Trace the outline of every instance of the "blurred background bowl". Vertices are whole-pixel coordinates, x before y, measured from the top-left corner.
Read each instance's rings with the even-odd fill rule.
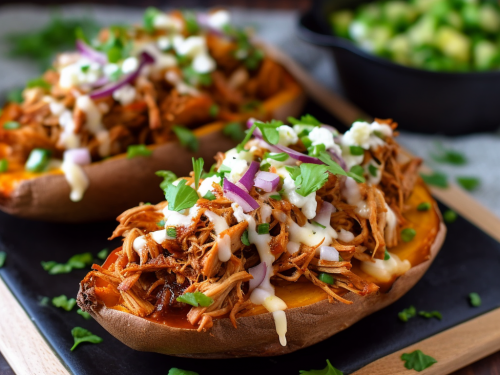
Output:
[[[328,20],[329,15],[333,12],[342,9],[350,9],[369,1],[351,0],[319,0],[314,2],[309,11],[300,17],[298,29],[299,37],[309,43],[330,48],[333,54],[342,90],[346,97],[370,115],[381,118],[392,118],[400,124],[400,129],[425,133],[436,133],[455,135],[496,130],[500,125],[500,71],[460,73],[427,71],[404,66],[364,51],[347,39],[333,35]]]

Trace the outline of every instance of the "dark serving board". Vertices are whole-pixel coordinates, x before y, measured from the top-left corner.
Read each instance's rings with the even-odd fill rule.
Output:
[[[70,313],[50,305],[42,306],[39,302],[43,296],[52,297],[61,295],[76,296],[79,283],[88,270],[78,270],[62,275],[50,275],[41,267],[40,262],[51,260],[65,262],[71,255],[89,251],[95,254],[105,247],[113,249],[120,241],[107,242],[108,238],[115,226],[116,222],[106,222],[86,224],[55,224],[23,220],[0,213],[0,251],[7,251],[7,262],[0,272],[2,278],[57,354],[73,374],[167,374],[171,366],[206,374],[298,374],[300,370],[320,369],[326,365],[326,359],[346,373],[351,373],[380,358],[500,306],[500,244],[492,238],[461,217],[448,226],[448,234],[444,245],[431,267],[419,283],[396,303],[364,319],[353,326],[323,342],[291,354],[279,357],[223,360],[199,360],[178,358],[152,353],[143,353],[131,350],[109,334],[93,320],[86,320],[76,313],[76,308]],[[81,326],[102,337],[104,341],[97,345],[83,344],[74,351],[70,352],[73,341],[70,331],[74,326]],[[418,310],[438,310],[443,314],[443,320],[415,318],[406,323],[399,321],[397,313],[413,304]],[[324,122],[340,127],[339,123],[314,103],[309,103],[305,111],[314,115]],[[467,297],[470,292],[481,292],[482,306],[474,308],[469,305]]]

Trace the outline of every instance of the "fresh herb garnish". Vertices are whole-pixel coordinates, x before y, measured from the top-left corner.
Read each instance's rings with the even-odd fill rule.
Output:
[[[311,370],[307,371],[305,370],[301,370],[300,369],[299,374],[304,375],[343,375],[343,372],[339,370],[332,366],[329,360],[327,358],[327,365],[324,369],[320,370]]]
[[[193,293],[185,293],[175,299],[179,302],[185,303],[191,305],[195,307],[202,306],[202,307],[206,307],[210,306],[213,302],[213,299],[207,296],[204,293],[197,291]]]
[[[318,222],[313,220],[314,221],[311,221],[312,224],[320,227],[324,229],[327,227],[323,225]]]
[[[328,169],[326,165],[313,164],[307,163],[302,163],[299,168],[300,168],[300,175],[295,178],[295,184],[298,188],[296,190],[297,193],[305,197],[312,193],[317,191],[325,184],[328,179],[328,173],[326,173]]]
[[[480,184],[480,180],[479,178],[471,177],[457,177],[456,179],[459,184],[466,190],[471,191],[475,190]]]
[[[321,273],[318,275],[318,279],[323,282],[327,284],[332,285],[334,284],[335,280],[333,276],[327,273]]]
[[[216,197],[211,191],[207,191],[205,195],[204,194],[203,198],[208,200],[211,201],[215,200],[216,198]]]
[[[191,371],[181,369],[177,368],[171,368],[168,373],[167,375],[199,375],[198,373]]]
[[[390,254],[387,249],[387,247],[384,252],[384,260],[386,261],[390,259]]]
[[[312,146],[312,142],[310,138],[307,136],[303,136],[301,137],[300,138],[300,139],[303,144],[306,148],[310,148],[308,147]]]
[[[0,173],[3,173],[8,171],[8,168],[9,164],[8,160],[4,158],[0,160]]]
[[[161,220],[155,224],[160,228],[164,228],[165,227],[165,223],[166,223],[164,219]]]
[[[87,312],[82,310],[83,309],[78,309],[77,312],[77,314],[81,315],[84,319],[88,320],[91,319],[91,315]]]
[[[127,158],[130,159],[138,156],[142,156],[147,157],[151,156],[153,151],[147,148],[147,146],[143,144],[138,144],[140,145],[132,145],[128,146],[127,151]]]
[[[193,170],[194,174],[195,184],[195,189],[198,190],[199,186],[199,181],[203,172],[204,161],[203,158],[199,158],[195,160],[195,159],[196,158],[192,157]]]
[[[217,116],[219,112],[219,108],[218,105],[214,104],[212,104],[209,109],[209,116],[213,118]]]
[[[355,165],[351,167],[350,172],[351,175],[349,175],[357,181],[355,177],[356,176],[359,178],[363,178],[363,182],[364,180],[364,169],[362,166],[358,165]]]
[[[438,311],[434,311],[428,312],[424,311],[420,311],[418,315],[428,319],[434,317],[440,320],[442,320],[442,314]]]
[[[257,121],[253,123],[260,129],[263,139],[267,142],[273,145],[278,144],[279,140],[279,133],[277,129],[279,126],[283,125],[283,122],[276,120],[272,120],[266,123]]]
[[[250,246],[250,244],[248,236],[248,230],[245,230],[242,235],[241,237],[241,241],[244,245],[249,246]]]
[[[409,242],[413,240],[416,234],[416,233],[415,229],[411,228],[406,228],[401,231],[401,239],[405,242]]]
[[[349,147],[351,155],[358,156],[364,155],[364,150],[361,146],[357,146],[353,145]]]
[[[0,267],[1,269],[4,265],[6,260],[7,255],[6,252],[2,251],[0,251]]]
[[[67,263],[58,263],[54,261],[41,262],[42,267],[51,275],[68,273],[75,269],[82,269],[89,266],[93,263],[93,255],[89,252],[84,253],[75,255],[70,258]]]
[[[434,172],[431,174],[425,174],[421,173],[421,176],[425,183],[429,185],[438,187],[443,188],[447,188],[448,186],[448,181],[447,177],[444,173],[438,172]]]
[[[271,166],[268,162],[264,162],[266,163],[262,163],[259,168],[260,171],[264,171],[266,172],[270,170]]]
[[[378,168],[372,164],[371,163],[368,167],[369,172],[371,176],[376,177],[377,177],[378,172]]]
[[[176,174],[170,171],[162,170],[155,172],[156,175],[163,178],[163,180],[160,184],[160,189],[165,190],[168,186],[169,185],[176,180],[177,180],[177,178]]]
[[[326,146],[323,144],[320,144],[316,145],[308,147],[308,153],[310,156],[317,157],[322,153],[326,151]]]
[[[168,210],[180,212],[181,210],[193,207],[196,203],[198,199],[198,195],[195,189],[188,185],[186,186],[187,180],[181,179],[177,185],[169,184],[165,191],[165,196],[168,203]]]
[[[105,260],[107,257],[109,253],[109,249],[105,248],[103,249],[97,253],[97,258],[103,260]]]
[[[455,222],[458,216],[456,212],[452,210],[446,210],[443,214],[444,221],[448,223],[452,223]]]
[[[407,308],[400,312],[398,314],[399,319],[403,322],[407,322],[410,318],[412,318],[416,316],[416,310],[414,306],[413,305],[408,308]]]
[[[157,15],[161,14],[161,11],[154,7],[148,7],[145,11],[143,17],[143,26],[144,30],[150,34],[154,33],[155,30],[154,25],[154,19],[155,19]]]
[[[73,298],[68,299],[66,295],[60,295],[62,296],[54,297],[52,300],[52,304],[56,307],[64,309],[66,311],[71,311],[76,304],[76,300]]]
[[[277,194],[278,195],[270,195],[269,197],[273,199],[278,201],[282,200],[282,199],[281,195]]]
[[[38,148],[34,148],[31,152],[25,165],[25,169],[30,172],[41,172],[47,167],[50,160],[51,152],[50,150]]]
[[[193,67],[189,66],[181,70],[184,78],[190,85],[195,86],[204,86],[206,87],[211,86],[213,81],[210,73],[200,73],[196,71]]]
[[[417,206],[417,210],[420,211],[428,211],[431,207],[431,203],[429,202],[422,202]]]
[[[319,126],[321,125],[320,121],[316,119],[316,118],[309,114],[306,114],[299,119],[289,116],[287,119],[290,124],[295,125],[306,125]]]
[[[283,152],[281,153],[266,153],[263,158],[264,159],[272,159],[281,162],[283,162],[289,159],[289,155],[287,153]]]
[[[438,362],[433,358],[424,354],[421,350],[416,350],[410,353],[402,353],[401,359],[405,362],[404,366],[408,369],[413,369],[419,372]]]
[[[40,76],[39,78],[35,78],[28,81],[26,85],[27,88],[32,88],[39,87],[47,91],[51,89],[51,85],[42,78]]]
[[[7,97],[7,101],[9,102],[21,104],[24,100],[23,93],[23,89],[21,88],[17,88],[19,89],[14,89],[8,92]]]
[[[19,122],[15,121],[8,121],[3,124],[3,129],[9,130],[13,130],[18,129],[22,126],[21,125]]]
[[[198,23],[196,15],[193,12],[189,11],[183,11],[183,16],[188,33],[193,34],[199,33],[200,27]]]
[[[482,301],[480,295],[477,293],[473,292],[469,294],[469,301],[472,307],[478,307],[481,305]]]
[[[233,140],[236,142],[241,142],[245,137],[245,133],[242,128],[241,124],[237,122],[233,122],[229,123],[224,127],[222,131],[224,135],[228,136]]]
[[[437,153],[430,154],[435,161],[442,163],[446,163],[456,165],[463,165],[467,163],[466,157],[460,152],[449,149],[445,149],[441,143],[436,142]]]
[[[269,227],[270,229],[269,223],[262,223],[257,225],[257,233],[260,235],[264,234],[268,234],[269,232]]]
[[[168,236],[172,238],[177,238],[177,229],[174,227],[168,227],[166,230]]]
[[[176,135],[182,145],[186,147],[190,150],[194,152],[198,151],[199,145],[198,139],[197,138],[192,131],[185,127],[176,125],[171,128],[172,129]]]
[[[74,327],[71,332],[74,339],[74,344],[71,349],[72,352],[79,344],[85,342],[91,343],[95,344],[100,343],[104,340],[102,338],[98,336],[93,334],[89,331],[83,328],[79,327]]]
[[[80,67],[80,70],[84,73],[88,72],[89,68],[90,70],[90,65],[88,64],[86,65],[84,65]]]
[[[341,175],[348,176],[354,179],[357,183],[365,183],[365,178],[363,177],[364,171],[360,174],[354,173],[352,167],[350,172],[346,172],[339,164],[332,160],[331,156],[327,152],[323,152],[319,155],[319,159],[328,166],[328,171],[335,175]],[[355,168],[353,167],[355,172],[360,172]]]

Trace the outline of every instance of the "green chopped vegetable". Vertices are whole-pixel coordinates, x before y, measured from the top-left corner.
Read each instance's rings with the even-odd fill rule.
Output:
[[[204,161],[203,158],[199,158],[195,160],[195,159],[196,158],[192,157],[193,170],[194,174],[195,184],[195,189],[198,190],[199,186],[199,181],[203,172]]]
[[[391,256],[390,255],[390,254],[387,249],[387,247],[384,252],[384,259],[385,261],[389,260]]]
[[[278,201],[282,200],[282,199],[281,195],[277,194],[278,195],[270,195],[270,199],[271,198]]]
[[[192,131],[185,127],[176,125],[172,127],[172,129],[178,138],[181,145],[182,145],[186,147],[190,150],[194,152],[198,151],[199,147],[199,142],[198,140]]]
[[[7,255],[6,252],[2,251],[0,251],[0,268],[2,268],[5,264],[6,259]]]
[[[82,309],[78,309],[77,312],[77,314],[81,315],[84,319],[88,320],[91,319],[91,315],[87,312],[83,311]]]
[[[329,360],[327,358],[327,365],[324,369],[320,370],[311,370],[307,371],[305,370],[301,370],[300,369],[299,374],[304,375],[343,375],[343,372],[339,370],[332,366]]]
[[[177,238],[177,229],[174,227],[169,227],[165,230],[167,231],[167,235],[172,238]]]
[[[480,179],[475,177],[457,177],[456,179],[459,184],[465,189],[469,191],[472,191],[476,189],[480,184]]]
[[[480,295],[477,293],[473,292],[469,294],[469,301],[472,307],[477,307],[481,306],[482,301]]]
[[[421,350],[416,350],[410,353],[402,353],[401,359],[405,362],[404,366],[408,369],[413,369],[420,372],[438,362],[433,358],[424,354]]]
[[[426,184],[442,188],[447,188],[448,186],[448,180],[446,175],[442,173],[438,172],[435,172],[431,174],[421,174],[422,179],[423,179]]]
[[[76,304],[76,300],[73,298],[68,299],[66,295],[62,295],[58,297],[54,297],[52,300],[52,304],[56,307],[64,309],[66,311],[71,311]]]
[[[332,285],[334,284],[335,280],[333,276],[327,273],[321,273],[318,275],[318,279],[323,282],[327,284]]]
[[[350,172],[355,175],[363,177],[364,173],[364,169],[363,167],[359,165],[354,165],[356,166],[351,167]]]
[[[191,371],[175,368],[171,368],[168,373],[167,375],[199,375],[198,373]]]
[[[242,235],[241,237],[241,241],[244,245],[249,246],[250,246],[250,244],[248,236],[248,230],[245,230]]]
[[[13,130],[18,129],[22,126],[21,125],[19,122],[15,121],[8,121],[3,124],[3,128],[7,130]]]
[[[71,272],[74,269],[82,269],[89,266],[93,263],[93,257],[91,253],[87,252],[88,253],[77,254],[73,256],[69,259],[67,263],[58,263],[54,261],[42,261],[41,264],[44,270],[47,271],[51,275],[62,274]]]
[[[312,193],[317,191],[325,184],[328,179],[328,173],[326,173],[328,169],[326,165],[313,164],[307,163],[302,163],[299,168],[300,168],[300,175],[295,178],[295,184],[298,188],[296,190],[297,193],[305,197]]]
[[[21,88],[17,88],[19,89],[14,89],[8,92],[7,96],[7,100],[8,102],[19,103],[17,104],[23,103],[24,99],[23,94],[23,89]]]
[[[278,161],[283,162],[289,159],[289,155],[287,153],[283,152],[281,153],[266,153],[263,158],[264,159],[272,159]]]
[[[39,87],[45,90],[49,90],[51,89],[51,85],[42,78],[40,77],[38,78],[32,79],[27,82],[26,87],[29,88]]]
[[[127,151],[127,158],[130,159],[135,157],[140,156],[148,157],[152,155],[153,151],[147,148],[147,146],[143,144],[138,144],[140,145],[132,145],[128,146]]]
[[[211,191],[207,191],[205,195],[204,194],[203,198],[211,201],[216,199],[216,197]]]
[[[271,122],[265,123],[257,121],[254,122],[254,126],[255,124],[261,132],[263,139],[267,142],[273,145],[278,144],[279,140],[279,133],[277,129],[279,126],[283,125],[283,122],[276,120],[271,120]]]
[[[418,315],[428,319],[434,317],[440,320],[442,320],[442,314],[438,311],[434,311],[428,312],[424,311],[420,311]]]
[[[452,223],[455,222],[458,216],[456,212],[452,210],[446,210],[443,215],[444,221],[448,223]]]
[[[160,228],[164,228],[165,226],[165,220],[161,219],[163,220],[161,220],[155,224]]]
[[[417,210],[420,211],[429,211],[432,206],[430,202],[422,202],[417,206]]]
[[[89,251],[85,253],[73,255],[68,261],[67,264],[71,266],[72,268],[77,269],[83,269],[86,267],[90,266],[93,262],[93,256]]]
[[[193,12],[189,11],[184,11],[183,14],[184,19],[188,33],[193,34],[194,34],[198,33],[200,29],[196,16]]]
[[[209,115],[212,117],[217,117],[217,116],[219,112],[219,108],[216,104],[212,104],[209,109]]]
[[[243,129],[241,124],[237,122],[231,122],[226,125],[223,130],[223,134],[230,137],[233,140],[237,142],[241,142],[245,137],[245,133]]]
[[[176,174],[170,171],[162,170],[155,172],[156,175],[163,178],[163,180],[160,184],[160,189],[164,190],[177,179],[177,178]]]
[[[200,73],[194,70],[194,68],[190,66],[187,67],[181,70],[184,78],[190,85],[195,86],[203,86],[207,87],[212,85],[213,82],[212,77],[210,73]]]
[[[9,164],[7,159],[0,159],[0,173],[3,173],[8,171]]]
[[[42,172],[48,166],[50,159],[51,153],[48,149],[34,148],[31,152],[25,165],[25,169],[30,172]]]
[[[372,164],[371,163],[368,167],[369,172],[371,176],[376,177],[377,177],[378,172],[378,168]]]
[[[408,308],[407,308],[400,312],[398,314],[399,319],[403,322],[407,322],[410,318],[412,318],[416,316],[416,310],[414,306],[413,305]]]
[[[71,332],[74,339],[74,345],[72,346],[71,351],[72,351],[80,344],[86,342],[95,344],[100,343],[104,340],[103,339],[93,334],[89,331],[83,328],[79,327],[74,327]]]
[[[200,306],[204,307],[208,307],[209,306],[213,303],[213,299],[207,296],[204,293],[197,291],[193,293],[185,293],[175,299],[179,302],[185,303],[196,307]]]
[[[441,143],[436,143],[437,152],[430,155],[436,161],[442,163],[446,163],[456,165],[463,165],[467,163],[467,159],[463,153],[449,149],[445,149]]]
[[[320,227],[324,229],[327,227],[321,224],[316,221],[312,220],[314,221],[311,221],[312,224]]]
[[[364,155],[364,150],[363,148],[359,146],[354,146],[354,145],[349,147],[351,155],[359,156]]]
[[[301,116],[300,120],[290,116],[290,117],[287,118],[288,122],[293,125],[306,125],[319,126],[321,125],[320,121],[316,119],[316,118],[309,114],[305,114],[307,115]]]
[[[154,33],[155,29],[154,24],[154,19],[155,19],[157,15],[161,14],[161,11],[154,7],[148,7],[145,11],[143,17],[143,26],[145,31],[151,34]]]
[[[268,234],[269,232],[269,227],[270,229],[269,223],[262,223],[257,225],[257,233],[260,235],[264,234]]]
[[[97,253],[97,258],[103,260],[105,260],[107,257],[109,253],[109,249],[106,248],[102,250]]]
[[[416,234],[416,233],[415,229],[411,228],[406,228],[401,231],[401,237],[404,242],[409,242],[413,240]]]
[[[196,203],[198,199],[198,195],[197,191],[190,186],[186,184],[187,180],[183,179],[176,185],[172,184],[168,185],[165,191],[165,196],[168,203],[168,210],[180,212],[181,210],[193,207]]]

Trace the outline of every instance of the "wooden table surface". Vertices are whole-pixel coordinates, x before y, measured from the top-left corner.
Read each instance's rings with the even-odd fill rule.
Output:
[[[313,0],[275,0],[271,1],[267,0],[223,0],[219,1],[215,0],[144,0],[139,3],[143,6],[174,7],[178,6],[187,7],[233,6],[268,9],[294,9],[303,10],[307,9]],[[453,375],[500,375],[500,352],[497,352],[479,361],[453,373]],[[99,1],[91,0],[79,0],[79,2],[84,3],[131,5],[138,6],[137,0],[103,0]],[[28,1],[16,1],[16,3],[23,2],[35,3],[41,5],[48,5],[73,3],[73,0],[30,0]],[[0,375],[14,375],[14,373],[4,357],[0,354]],[[0,5],[3,4],[13,3],[13,1],[0,0]]]

